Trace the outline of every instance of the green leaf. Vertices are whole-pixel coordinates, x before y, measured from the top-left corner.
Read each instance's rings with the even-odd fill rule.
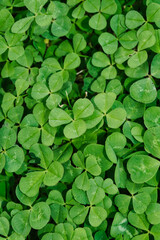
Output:
[[[46,3],[48,1],[46,0],[32,0],[30,1],[24,0],[24,4],[30,11],[34,13],[38,13]]]
[[[79,67],[79,66],[81,62],[80,58],[79,57],[76,53],[70,53],[66,55],[64,62],[64,69],[71,70],[69,69],[74,69],[78,67]]]
[[[66,124],[72,121],[72,118],[63,110],[59,108],[55,108],[50,112],[49,117],[49,124],[53,127],[62,126],[60,125]]]
[[[142,15],[138,12],[134,10],[129,11],[126,15],[126,26],[130,29],[134,29],[142,25],[145,21]]]
[[[115,199],[115,203],[118,208],[119,211],[123,214],[127,213],[129,209],[129,205],[131,200],[131,197],[127,195],[124,194],[120,194],[116,196]]]
[[[90,0],[86,0],[83,4],[83,6],[85,10],[86,11],[90,13],[95,13],[99,11],[100,7],[100,0],[92,0],[94,1]]]
[[[36,229],[40,229],[42,228],[49,222],[50,218],[51,211],[50,210],[49,206],[44,202],[41,202],[37,203],[32,207],[29,220],[30,224],[32,228],[38,230]]]
[[[59,73],[55,73],[50,76],[49,81],[49,87],[51,91],[52,93],[53,91],[53,93],[58,91],[62,88],[63,84],[63,79],[62,74],[58,72]]]
[[[136,46],[138,42],[137,34],[136,31],[133,30],[131,31],[126,32],[119,37],[119,41],[122,46],[126,49],[133,49],[135,46],[136,48]]]
[[[61,16],[59,17],[55,20],[53,22],[51,27],[51,31],[53,35],[57,37],[61,37],[67,35],[71,28],[71,24],[70,20],[68,16]]]
[[[101,11],[106,14],[112,15],[116,13],[117,9],[117,5],[115,0],[102,0],[101,5]]]
[[[106,81],[104,77],[102,76],[99,77],[92,83],[91,88],[92,91],[95,92],[99,93],[104,92],[106,85]]]
[[[128,66],[131,68],[136,68],[141,65],[145,62],[147,61],[148,57],[148,55],[146,51],[141,51],[139,52],[138,52],[131,56],[128,61]]]
[[[86,131],[86,125],[84,121],[80,119],[78,119],[65,126],[64,130],[64,134],[66,138],[73,139],[79,137],[85,133]]]
[[[47,108],[44,108],[46,107],[42,104],[44,103],[38,103],[38,105],[37,103],[33,109],[33,115],[38,123],[42,126],[46,123],[48,119],[48,115],[49,113]]]
[[[144,214],[139,215],[131,211],[128,215],[128,219],[131,224],[136,227],[143,230],[147,231],[149,227],[149,224]]]
[[[8,10],[9,9],[3,8],[0,10],[0,31],[5,31],[10,28],[13,24],[14,23],[14,19],[12,15]]]
[[[156,54],[153,58],[152,62],[151,63],[151,75],[156,78],[159,78],[160,76],[160,70],[159,66],[160,60],[160,54]]]
[[[84,172],[78,176],[75,180],[75,184],[77,188],[83,190],[83,191],[87,191],[90,187],[90,184],[88,176],[86,171]]]
[[[89,223],[92,225],[90,226],[97,227],[106,219],[107,215],[107,213],[105,209],[101,207],[91,207],[91,209],[89,215]]]
[[[0,235],[7,237],[9,232],[9,226],[10,228],[9,223],[9,222],[7,218],[5,217],[0,217]]]
[[[137,195],[133,197],[133,205],[134,211],[138,214],[143,214],[147,209],[147,208],[151,201],[151,198],[149,194],[145,193],[141,193],[137,194]]]
[[[105,197],[105,193],[103,189],[96,184],[93,179],[90,179],[90,187],[87,191],[87,195],[90,203],[92,205],[96,205],[101,202],[104,198]]]
[[[116,97],[116,95],[114,93],[110,92],[108,93],[101,93],[95,96],[94,98],[94,102],[97,108],[104,113],[106,113],[112,106],[115,101]]]
[[[118,47],[118,42],[115,36],[109,33],[105,32],[103,33],[102,33],[98,39],[98,41],[101,46],[103,50],[106,54],[111,54],[115,53]]]
[[[6,42],[4,38],[1,36],[0,37],[0,54],[2,54],[6,51],[8,47]]]
[[[92,29],[99,30],[99,31],[104,29],[105,27],[106,29],[107,23],[105,17],[100,13],[98,13],[94,15],[90,18],[89,23],[89,25]]]
[[[40,163],[39,165],[43,168],[47,169],[53,160],[53,151],[47,146],[42,145],[44,144],[37,144],[39,143],[32,145],[32,147],[30,149],[30,154],[40,159]]]
[[[154,127],[147,130],[144,135],[144,142],[146,150],[154,156],[158,158],[160,158],[160,139],[159,135],[160,131],[160,127],[158,126],[159,127]]]
[[[110,128],[114,128],[114,129],[118,128],[123,124],[126,119],[126,111],[122,108],[117,108],[113,110],[106,115],[107,121],[107,123]]]
[[[88,207],[86,207],[82,205],[77,205],[79,206],[73,206],[70,211],[70,216],[74,222],[74,223],[79,225],[84,223],[86,217],[88,213],[88,209],[89,211]]]
[[[24,158],[24,154],[23,149],[18,146],[13,146],[13,147],[7,150],[5,154],[5,162],[6,160],[5,166],[5,170],[9,172],[16,172],[21,166],[23,162],[25,157]]]
[[[147,31],[143,31],[139,34],[138,39],[139,42],[138,47],[138,51],[144,50],[144,49],[152,47],[155,43],[156,42],[156,38],[155,37],[151,31],[145,30]]]
[[[86,170],[91,174],[94,176],[99,176],[101,173],[101,169],[98,163],[97,162],[96,157],[92,156],[89,156],[86,160]]]
[[[38,142],[40,135],[40,129],[35,127],[25,127],[21,129],[18,134],[18,140],[21,145],[26,149],[30,149],[30,147],[34,144]]]
[[[83,99],[81,98],[77,100],[74,104],[73,109],[74,119],[79,119],[88,117],[92,115],[94,111],[94,107],[90,100],[89,100],[86,98]]]
[[[49,94],[49,91],[45,83],[41,83],[39,82],[35,84],[34,85],[32,89],[31,96],[36,100],[43,99],[45,97]]]
[[[87,234],[84,228],[76,228],[74,232],[72,240],[78,240],[82,239],[87,240],[88,239]]]
[[[147,14],[147,20],[150,22],[154,22],[159,21],[160,8],[160,4],[153,2],[151,2],[147,7],[146,16]]]
[[[15,145],[16,139],[16,131],[15,133],[14,129],[4,126],[0,129],[0,137],[1,141],[0,142],[0,146],[4,148],[2,149],[6,149],[5,150]]]
[[[145,112],[144,113],[144,123],[147,128],[157,127],[160,126],[160,107],[156,106],[151,107],[147,108]]]
[[[127,168],[130,174],[131,174],[131,178],[133,182],[138,183],[143,183],[149,180],[157,173],[159,166],[159,162],[155,159],[146,155],[133,155],[129,160],[127,164]]]
[[[87,44],[85,39],[84,38],[82,34],[78,33],[74,35],[73,38],[73,45],[75,53],[78,53],[85,49]]]
[[[110,65],[110,61],[106,54],[103,54],[105,53],[98,51],[100,52],[95,52],[92,57],[92,64],[97,67],[101,67],[103,68],[109,65]]]
[[[49,233],[45,234],[42,238],[42,240],[63,240],[63,236],[62,238],[61,234],[57,233]]]
[[[48,186],[53,186],[57,184],[62,178],[64,173],[64,169],[61,163],[60,163],[56,161],[51,164],[46,172],[44,179],[44,184]]]
[[[34,19],[34,17],[33,16],[29,17],[23,18],[14,23],[11,30],[12,30],[13,33],[25,33],[29,28]]]
[[[24,236],[24,237],[28,236],[28,235],[30,232],[31,228],[29,222],[30,211],[28,210],[23,210],[25,211],[20,211],[16,214],[13,217],[11,223],[12,227],[15,232]]]
[[[118,36],[124,32],[126,31],[125,20],[125,19],[124,15],[120,14],[118,14],[114,15],[111,19],[110,24],[111,28],[117,36]],[[108,1],[109,3],[111,2],[109,1]]]
[[[145,78],[140,80],[139,80],[132,84],[130,88],[130,94],[133,99],[139,102],[147,104],[147,103],[151,103],[156,99],[157,93],[156,89],[154,84],[150,78]]]
[[[113,195],[117,194],[118,190],[117,186],[113,183],[112,179],[108,178],[106,179],[105,179],[103,183],[103,187],[104,191],[108,194]]]
[[[46,172],[41,171],[33,172],[27,173],[27,176],[26,177],[22,177],[19,183],[19,187],[22,192],[23,193],[29,197],[33,197],[38,194],[40,186],[41,186],[45,173]]]
[[[24,107],[22,106],[18,106],[11,108],[8,112],[8,116],[12,122],[16,123],[20,123],[21,120],[24,112]]]

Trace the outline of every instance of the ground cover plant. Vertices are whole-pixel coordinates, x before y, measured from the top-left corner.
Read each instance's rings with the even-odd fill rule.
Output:
[[[159,168],[160,164],[160,81],[160,0],[154,0],[41,0],[0,0],[0,103],[0,240],[101,240],[113,239],[120,240],[160,240]]]

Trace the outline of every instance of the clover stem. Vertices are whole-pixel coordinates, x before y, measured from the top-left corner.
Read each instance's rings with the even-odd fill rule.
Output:
[[[65,91],[68,104],[71,109],[72,109],[71,102],[70,104],[70,99],[69,99],[67,91]]]

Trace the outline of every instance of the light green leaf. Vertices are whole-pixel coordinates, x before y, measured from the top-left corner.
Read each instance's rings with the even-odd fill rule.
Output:
[[[153,82],[150,78],[145,78],[140,80],[139,80],[132,84],[130,88],[130,94],[133,99],[139,102],[147,104],[147,103],[151,103],[156,99],[157,93],[156,88]]]
[[[142,25],[145,21],[143,17],[138,11],[132,10],[130,11],[126,14],[126,26],[130,29],[134,29]]]
[[[70,30],[71,26],[71,24],[70,20],[68,16],[61,16],[59,17],[55,20],[53,22],[51,27],[51,31],[53,35],[57,37],[61,37],[67,35]]]
[[[0,10],[0,31],[5,31],[10,28],[13,24],[14,23],[14,19],[12,15],[8,10],[9,9],[3,8]]]
[[[36,171],[38,172],[33,172],[27,173],[26,177],[22,177],[19,183],[19,187],[22,192],[23,193],[29,197],[33,197],[38,194],[40,186],[41,186],[45,173],[44,171]]]
[[[37,100],[42,99],[48,95],[49,93],[49,91],[45,83],[43,83],[39,82],[35,84],[34,85],[32,89],[31,96],[35,99]]]
[[[55,108],[50,112],[49,117],[49,124],[53,127],[55,127],[63,125],[68,123],[72,121],[72,118],[63,110],[59,108]]]
[[[12,30],[13,33],[25,33],[29,28],[34,19],[34,17],[33,16],[29,17],[23,18],[14,23],[11,30]]]
[[[143,230],[147,231],[149,227],[149,224],[144,214],[139,215],[131,211],[128,215],[128,219],[129,221],[133,226]]]
[[[160,107],[156,106],[151,107],[147,108],[145,112],[144,113],[144,123],[147,128],[157,127],[160,126]]]
[[[9,232],[10,225],[8,219],[5,217],[0,217],[0,235],[7,237]]]
[[[107,23],[105,17],[100,13],[98,13],[94,15],[90,18],[89,23],[89,25],[92,29],[99,30],[99,31],[104,29],[105,27],[106,29]]]
[[[105,209],[101,207],[91,207],[90,213],[89,216],[89,223],[92,225],[90,226],[97,227],[106,219],[107,215],[107,213]]]
[[[142,31],[138,36],[138,40],[139,42],[138,47],[138,51],[144,50],[144,49],[152,47],[155,43],[156,41],[156,39],[154,35],[151,31],[145,30],[147,31]]]
[[[37,230],[43,228],[49,221],[50,220],[50,216],[51,212],[49,207],[47,203],[43,202],[38,202],[40,203],[36,203],[31,210],[29,221],[32,228]]]
[[[160,60],[160,54],[156,54],[153,58],[152,62],[151,63],[151,75],[156,78],[160,78],[160,66],[159,68]]]
[[[116,13],[117,9],[117,5],[115,1],[116,0],[102,0],[101,5],[101,11],[106,14],[112,15]]]
[[[49,111],[48,110],[44,105],[43,103],[38,103],[38,105],[37,103],[33,109],[33,115],[38,123],[42,126],[47,122],[48,118]]]
[[[64,238],[60,235],[62,234],[56,233],[49,233],[45,234],[42,238],[42,240],[64,240]]]
[[[147,20],[150,22],[154,22],[159,21],[160,8],[160,4],[153,2],[151,2],[147,7],[146,16],[147,14]]]
[[[86,48],[86,44],[87,44],[85,39],[84,38],[82,34],[78,33],[74,35],[73,38],[73,45],[75,53],[79,53],[80,52]]]
[[[94,98],[94,102],[98,109],[104,113],[106,113],[112,106],[115,101],[116,97],[116,94],[111,92],[107,93],[101,93],[95,96]]]
[[[13,147],[7,150],[5,154],[5,170],[9,172],[16,172],[21,166],[24,160],[24,154],[23,149],[18,146],[13,146]]]
[[[123,124],[126,119],[126,111],[122,108],[117,108],[113,110],[106,115],[107,121],[107,123],[110,128],[114,128],[114,129],[118,128]]]
[[[64,60],[64,69],[71,70],[69,69],[74,69],[78,67],[79,67],[79,66],[81,62],[81,61],[79,57],[76,53],[71,53],[67,54]]]
[[[141,52],[137,52],[129,58],[128,62],[128,66],[131,68],[136,68],[141,65],[145,62],[147,61],[148,57],[148,55],[146,51],[139,51]]]
[[[127,164],[127,168],[130,174],[131,174],[131,178],[133,182],[138,183],[143,183],[149,180],[155,175],[158,170],[159,166],[159,162],[155,159],[146,155],[133,155],[129,160]]]
[[[31,1],[24,0],[24,4],[30,11],[34,13],[38,13],[46,3],[48,0],[29,0]]]
[[[66,138],[73,139],[79,137],[85,133],[86,131],[86,125],[84,121],[80,119],[78,119],[65,126],[64,130],[64,134]]]
[[[96,159],[97,158],[93,156],[89,156],[86,160],[86,170],[91,174],[94,176],[99,176],[101,173],[101,169]]]
[[[63,78],[61,72],[57,72],[59,73],[55,73],[50,76],[49,81],[49,87],[51,91],[52,93],[53,91],[53,93],[58,91],[62,88],[63,84]]]
[[[8,47],[6,42],[4,38],[1,36],[0,37],[0,54],[2,54],[6,51]]]
[[[146,150],[154,156],[158,158],[160,158],[160,134],[159,136],[160,132],[160,127],[158,126],[159,127],[154,127],[147,130],[144,135],[144,142]]]
[[[73,108],[74,119],[79,119],[88,117],[92,115],[94,111],[94,107],[90,100],[86,99],[88,98],[81,99],[83,98],[80,98],[74,103]]]
[[[90,203],[92,205],[96,205],[101,202],[104,198],[105,197],[105,193],[103,189],[96,184],[93,179],[90,179],[90,187],[87,191],[87,195]]]
[[[83,4],[83,6],[85,10],[86,11],[90,13],[95,13],[99,11],[100,9],[100,0],[86,0]]]
[[[84,172],[78,176],[75,180],[75,184],[77,188],[83,190],[83,191],[87,191],[90,187],[90,184],[88,176],[86,171]]]
[[[97,67],[102,67],[102,68],[107,66],[110,65],[110,61],[106,54],[103,54],[105,53],[98,51],[100,52],[95,52],[92,57],[92,64]]]
[[[48,186],[53,186],[57,184],[62,178],[64,173],[64,169],[61,163],[60,163],[56,161],[54,161],[49,167],[47,171],[46,172],[44,179],[44,184]]]
[[[21,145],[26,149],[30,149],[30,147],[34,144],[38,142],[40,135],[40,129],[35,127],[25,127],[21,129],[18,134],[18,140]]]
[[[137,195],[133,197],[133,205],[134,211],[138,214],[143,214],[147,209],[147,208],[151,201],[151,198],[149,194],[147,193],[141,193],[137,194]]]
[[[79,206],[73,206],[70,211],[70,216],[74,222],[74,223],[78,225],[83,224],[88,213],[89,208],[82,205],[77,205]]]
[[[98,41],[101,46],[103,50],[106,54],[111,54],[115,53],[118,47],[118,42],[115,36],[109,33],[105,32],[103,33],[102,33],[98,39]]]
[[[132,49],[137,45],[138,41],[137,35],[136,31],[133,30],[131,31],[126,32],[119,37],[119,41],[122,46],[126,49]]]
[[[16,214],[13,217],[11,223],[12,227],[15,232],[24,236],[25,237],[27,237],[30,232],[31,228],[29,222],[30,211],[28,210],[23,210],[25,211],[20,211]]]

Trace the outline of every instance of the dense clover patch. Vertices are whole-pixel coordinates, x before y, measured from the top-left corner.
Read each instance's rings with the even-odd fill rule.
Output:
[[[154,0],[36,0],[0,0],[0,103],[0,240],[105,240],[109,239],[124,240],[160,240],[159,170],[160,164],[160,81],[160,0]]]

